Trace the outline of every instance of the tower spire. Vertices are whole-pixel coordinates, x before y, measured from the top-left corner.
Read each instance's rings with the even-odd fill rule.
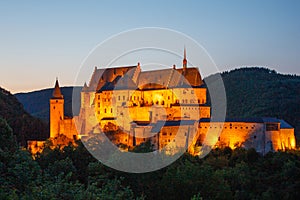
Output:
[[[183,70],[185,71],[187,67],[187,63],[186,54],[186,49],[184,45],[184,52],[183,65]]]
[[[59,85],[58,78],[56,78],[55,86],[54,89],[52,97],[53,96],[52,98],[57,99],[63,99],[63,96],[60,89]]]

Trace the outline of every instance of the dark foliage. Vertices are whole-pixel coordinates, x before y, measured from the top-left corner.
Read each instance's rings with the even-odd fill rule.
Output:
[[[49,137],[49,131],[47,123],[46,123],[39,119],[35,118],[31,116],[23,109],[23,105],[9,92],[1,88],[0,89],[0,117],[6,120],[9,125],[13,130],[13,132],[17,138],[17,142],[23,146],[25,146],[27,140],[43,140]]]
[[[262,117],[274,117],[279,119],[283,119],[292,125],[295,129],[296,136],[300,137],[300,77],[295,75],[286,75],[278,74],[276,71],[265,68],[257,68],[246,68],[236,69],[229,72],[225,72],[221,74],[225,87],[227,99],[227,117],[231,118]],[[215,75],[213,75],[205,79],[206,82],[214,79]]]
[[[270,153],[264,157],[259,154],[253,149],[247,150],[240,148],[233,150],[229,148],[216,149],[203,159],[185,154],[168,167],[150,173],[138,174],[123,173],[112,169],[105,166],[91,156],[80,141],[77,141],[77,147],[70,145],[61,150],[57,148],[52,150],[46,146],[44,151],[33,159],[27,152],[16,150],[12,152],[0,151],[0,199],[7,199],[184,199],[291,199],[299,199],[300,195],[299,189],[300,185],[300,151]],[[3,130],[10,130],[6,126]]]

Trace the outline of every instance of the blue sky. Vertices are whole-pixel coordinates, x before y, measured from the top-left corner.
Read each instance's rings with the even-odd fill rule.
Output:
[[[120,32],[135,28],[148,27],[160,27],[172,29],[186,34],[194,39],[206,49],[221,71],[233,69],[239,66],[263,65],[283,73],[300,74],[300,1],[293,0],[281,1],[272,0],[260,1],[153,1],[0,1],[0,70],[1,86],[13,92],[30,91],[43,88],[52,87],[58,75],[61,85],[72,85],[80,66],[84,59],[95,46],[109,37]]]

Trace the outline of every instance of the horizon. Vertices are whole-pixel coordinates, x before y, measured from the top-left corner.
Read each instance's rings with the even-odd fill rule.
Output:
[[[300,21],[300,1],[260,1],[242,2],[233,0],[224,2],[216,1],[209,2],[199,1],[184,2],[178,1],[167,1],[161,2],[157,1],[145,2],[134,1],[126,2],[118,1],[102,2],[92,1],[87,3],[68,1],[63,2],[55,1],[51,2],[21,1],[0,2],[0,9],[2,30],[0,34],[0,67],[1,87],[5,88],[14,93],[34,91],[39,89],[52,87],[55,77],[59,77],[61,85],[73,85],[77,72],[85,58],[95,46],[113,35],[133,29],[147,27],[159,27],[174,30],[187,35],[200,44],[209,54],[221,72],[231,70],[241,66],[265,66],[283,74],[293,74],[300,75],[300,63],[298,56],[300,49]],[[137,57],[127,60],[127,63],[145,62]],[[174,63],[181,63],[180,59],[165,62],[165,57],[162,62],[169,63],[170,67]],[[193,52],[187,47],[187,60]],[[102,61],[96,66],[107,66]],[[206,78],[209,74],[202,74]],[[202,66],[198,66],[201,72]]]
[[[300,77],[300,75],[298,74],[282,73],[277,71],[277,70],[270,68],[267,66],[238,66],[238,67],[227,70],[220,72],[219,72],[212,74],[207,75],[209,76],[202,77],[203,81],[206,77],[207,78],[218,73],[233,72],[231,71],[237,70],[249,68],[257,68],[262,69],[275,70],[277,74],[282,75],[290,75]],[[16,92],[14,93],[7,88],[5,88],[1,86],[0,87],[8,91],[12,94],[14,95],[19,94],[24,94],[28,93],[37,92],[45,90],[50,90],[54,88],[55,80],[53,82],[53,86],[51,86],[44,88],[39,88],[28,91],[22,91]],[[84,84],[80,85],[61,85],[59,77],[58,79],[60,88],[62,88],[83,87]],[[119,66],[114,66],[110,68],[118,67]],[[201,75],[201,70],[200,73]]]

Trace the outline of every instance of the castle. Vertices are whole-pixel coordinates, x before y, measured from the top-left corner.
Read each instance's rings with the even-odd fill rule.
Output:
[[[207,103],[207,91],[197,67],[187,67],[186,51],[184,49],[184,55],[182,67],[177,69],[175,65],[168,69],[148,71],[142,71],[139,63],[135,66],[94,69],[89,85],[85,83],[81,93],[80,114],[71,118],[64,117],[64,99],[59,87],[58,80],[56,80],[53,96],[50,100],[50,138],[55,138],[62,134],[71,139],[83,138],[89,135],[106,133],[109,138],[117,145],[121,145],[132,148],[146,141],[150,141],[154,149],[160,150],[166,147],[169,149],[184,148],[194,155],[200,154],[202,146],[222,147],[220,146],[254,148],[260,153],[264,154],[270,151],[293,149],[297,146],[293,128],[283,120],[273,118],[227,119],[223,121],[211,121],[210,107]],[[29,146],[33,149],[40,145],[33,142]]]

